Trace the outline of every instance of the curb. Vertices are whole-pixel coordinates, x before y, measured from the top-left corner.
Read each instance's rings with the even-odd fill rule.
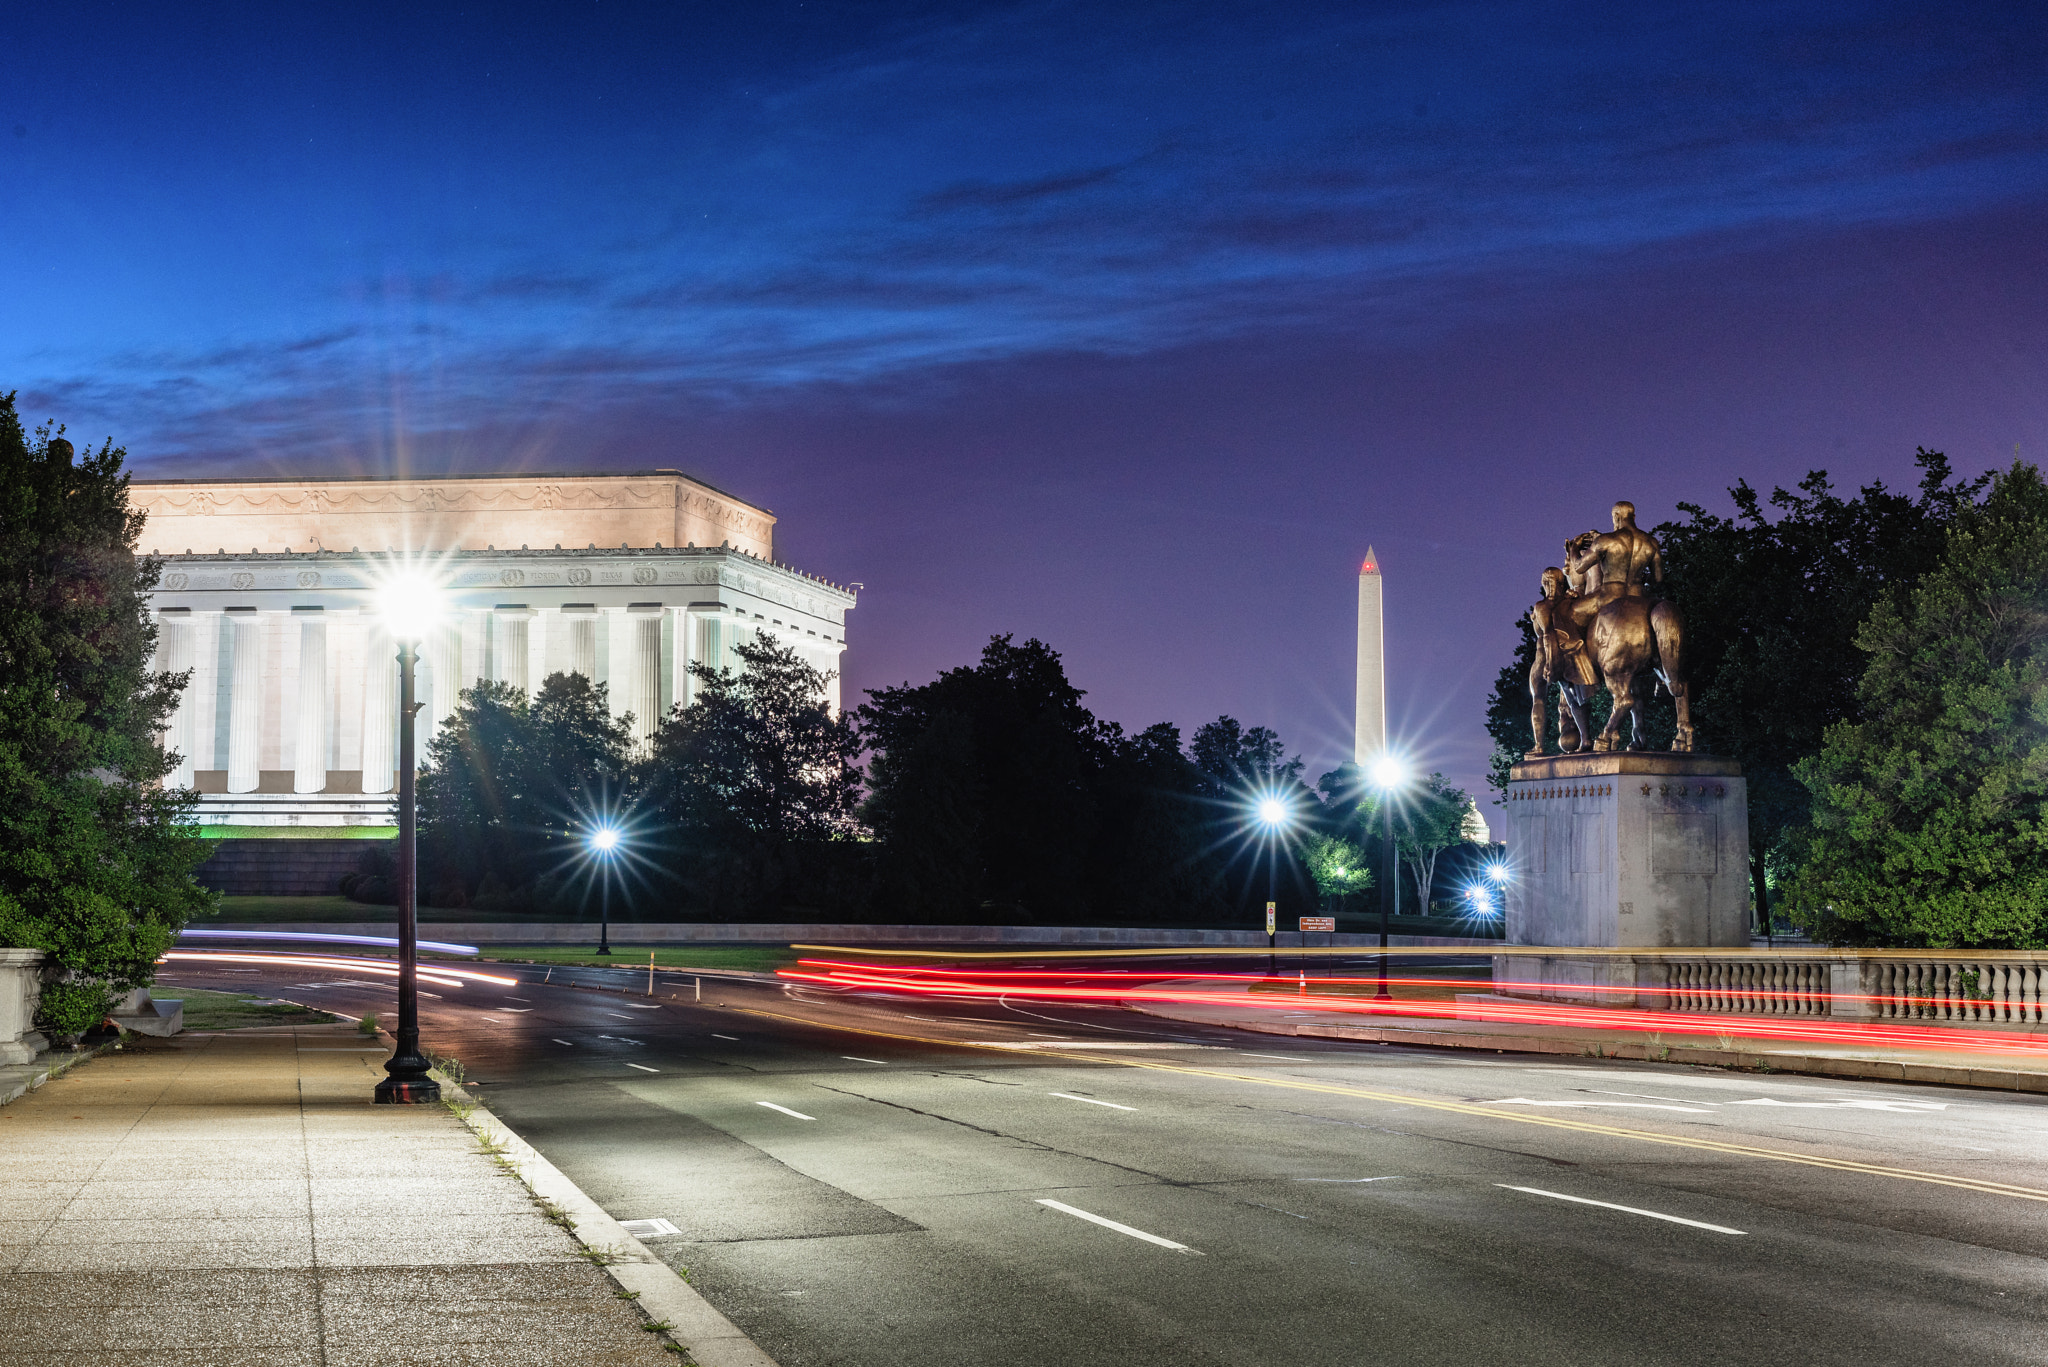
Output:
[[[2048,1092],[2048,1073],[1941,1065],[1888,1060],[1827,1057],[1600,1040],[1583,1041],[1513,1035],[1364,1026],[1320,1026],[1221,1020],[1175,1014],[1152,1003],[1125,1001],[1124,1008],[1158,1018],[1275,1035],[1486,1051],[1661,1062],[1829,1077],[1977,1088],[2039,1094]]]
[[[463,1103],[456,1116],[488,1146],[501,1150],[514,1172],[536,1198],[566,1214],[572,1234],[626,1292],[638,1293],[636,1303],[652,1322],[671,1325],[666,1334],[700,1367],[778,1367],[774,1360],[663,1261],[644,1246],[548,1160],[463,1089],[436,1071],[433,1075],[448,1095]]]

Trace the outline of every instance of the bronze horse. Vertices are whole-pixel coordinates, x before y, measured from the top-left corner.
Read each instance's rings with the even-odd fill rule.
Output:
[[[1678,720],[1672,751],[1692,752],[1696,740],[1690,714],[1690,693],[1683,666],[1683,619],[1674,603],[1648,598],[1644,578],[1662,582],[1661,552],[1653,538],[1635,528],[1633,504],[1616,503],[1613,534],[1586,532],[1565,544],[1568,570],[1547,569],[1543,577],[1544,599],[1530,612],[1540,645],[1530,672],[1534,745],[1528,758],[1544,755],[1544,699],[1550,684],[1557,685],[1561,701],[1560,740],[1567,754],[1580,749],[1589,726],[1585,708],[1596,682],[1606,685],[1612,704],[1606,725],[1592,742],[1593,753],[1646,748],[1636,678],[1649,669],[1674,700]],[[1631,723],[1627,746],[1620,741],[1623,717]]]

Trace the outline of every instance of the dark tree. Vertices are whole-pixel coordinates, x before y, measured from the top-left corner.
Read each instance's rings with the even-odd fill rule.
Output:
[[[456,712],[427,747],[432,766],[419,782],[422,887],[433,904],[566,911],[581,905],[587,878],[587,838],[595,824],[615,816],[628,798],[631,719],[611,716],[605,687],[575,673],[549,675],[529,700],[516,686],[486,682],[463,692]]]
[[[1881,598],[1856,637],[1866,663],[1855,697],[1857,718],[1831,724],[1818,754],[1794,767],[1814,797],[1800,865],[1787,883],[1794,918],[1831,939],[1939,947],[2041,948],[2048,940],[2048,490],[2034,466],[2017,464],[1999,476],[1985,504],[1953,516],[1939,564],[1907,592]]]
[[[886,864],[906,897],[913,870],[926,870],[924,886],[945,896],[976,895],[989,913],[1022,919],[1069,920],[1092,900],[1086,877],[1100,813],[1100,778],[1111,753],[1110,734],[1082,704],[1083,692],[1069,683],[1057,652],[1035,639],[1018,646],[1006,635],[992,638],[976,665],[947,670],[931,683],[872,690],[859,712],[863,737],[874,754],[871,809],[887,844]],[[958,815],[936,827],[918,827],[905,818],[924,800],[920,790],[934,781],[933,765],[967,764],[942,780]],[[938,880],[935,871],[945,864],[959,870],[951,880]],[[926,900],[917,906],[935,914],[939,907]]]
[[[70,443],[45,428],[27,436],[10,395],[0,396],[0,943],[44,949],[69,977],[45,986],[38,1020],[54,1034],[75,1034],[97,1024],[120,994],[152,981],[154,962],[190,917],[210,911],[212,898],[190,875],[207,856],[206,843],[185,820],[196,798],[161,784],[177,761],[162,748],[162,732],[189,677],[152,671],[156,630],[147,606],[161,563],[134,555],[144,516],[128,507],[125,452],[108,444],[78,460]]]
[[[688,707],[676,706],[655,734],[640,782],[639,817],[657,833],[666,869],[698,906],[717,914],[757,917],[845,899],[853,892],[860,779],[859,738],[850,717],[832,712],[825,694],[829,677],[804,662],[793,650],[764,639],[735,648],[743,667],[737,672],[692,665],[698,695]]]

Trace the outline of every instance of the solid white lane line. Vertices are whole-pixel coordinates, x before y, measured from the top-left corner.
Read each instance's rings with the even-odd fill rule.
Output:
[[[739,1042],[739,1037],[735,1037],[721,1034],[713,1033],[713,1038],[735,1042]]]
[[[531,1000],[523,997],[511,996],[508,995],[507,999],[512,1000],[528,1001]]]
[[[1747,1232],[1658,1212],[1544,1190],[1507,1184],[1494,1184],[1505,1189],[1632,1214],[1724,1234],[1742,1236]]]
[[[1134,1238],[1173,1250],[1200,1254],[1188,1246],[1132,1227],[1080,1209],[1056,1200],[1039,1198],[1037,1203]]]
[[[757,1105],[764,1107],[801,1120],[814,1121],[816,1118],[777,1104],[765,1101],[756,1101]]]
[[[629,1062],[625,1066],[632,1068],[657,1074],[660,1070],[656,1068],[635,1064]]]
[[[1050,1096],[1082,1102],[1125,1111],[1136,1111],[1137,1108],[1093,1099],[1076,1095],[1057,1092],[1050,1092]]]
[[[497,1008],[508,1013],[520,1014],[529,1013],[533,1008],[506,1008],[502,1007]]]
[[[843,1058],[852,1061],[857,1061],[887,1066],[885,1061],[866,1058],[858,1056],[840,1056]]]
[[[553,1042],[570,1047],[575,1047],[573,1042],[566,1040],[557,1038],[553,1038]]]
[[[1238,1051],[1248,1057],[1283,1060],[1284,1061],[1311,1061],[1305,1057],[1301,1056],[1287,1056],[1253,1052],[1249,1051]]]
[[[1355,1179],[1308,1178],[1291,1179],[1296,1182],[1317,1183],[1352,1184],[1371,1183],[1388,1180],[1400,1180],[1399,1174],[1386,1176]]]

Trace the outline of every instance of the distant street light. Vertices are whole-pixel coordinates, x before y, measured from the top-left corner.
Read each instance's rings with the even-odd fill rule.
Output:
[[[1277,901],[1276,879],[1277,851],[1280,835],[1291,822],[1294,814],[1291,805],[1277,794],[1267,793],[1256,799],[1253,808],[1254,817],[1263,828],[1267,848],[1268,888],[1267,906],[1270,917]],[[1276,971],[1274,960],[1275,937],[1269,927],[1269,973]]]
[[[611,956],[608,940],[608,907],[612,857],[621,841],[621,832],[615,827],[606,825],[595,828],[587,838],[588,847],[600,858],[601,880],[601,941],[596,953],[601,956]]]
[[[1392,1001],[1388,983],[1388,942],[1390,903],[1398,896],[1399,874],[1392,822],[1392,810],[1395,793],[1408,779],[1407,766],[1391,753],[1384,753],[1373,760],[1369,768],[1369,780],[1379,792],[1383,818],[1382,865],[1385,875],[1378,902],[1379,938],[1378,988],[1374,1000]]]
[[[440,589],[431,576],[417,568],[406,568],[389,577],[377,594],[377,614],[398,647],[400,699],[398,760],[399,828],[397,857],[399,944],[399,1003],[394,1055],[386,1064],[387,1077],[378,1083],[373,1096],[376,1104],[420,1104],[439,1100],[441,1087],[429,1077],[432,1064],[420,1051],[417,1007],[416,828],[417,822],[415,721],[421,705],[415,701],[418,648],[440,619]]]

